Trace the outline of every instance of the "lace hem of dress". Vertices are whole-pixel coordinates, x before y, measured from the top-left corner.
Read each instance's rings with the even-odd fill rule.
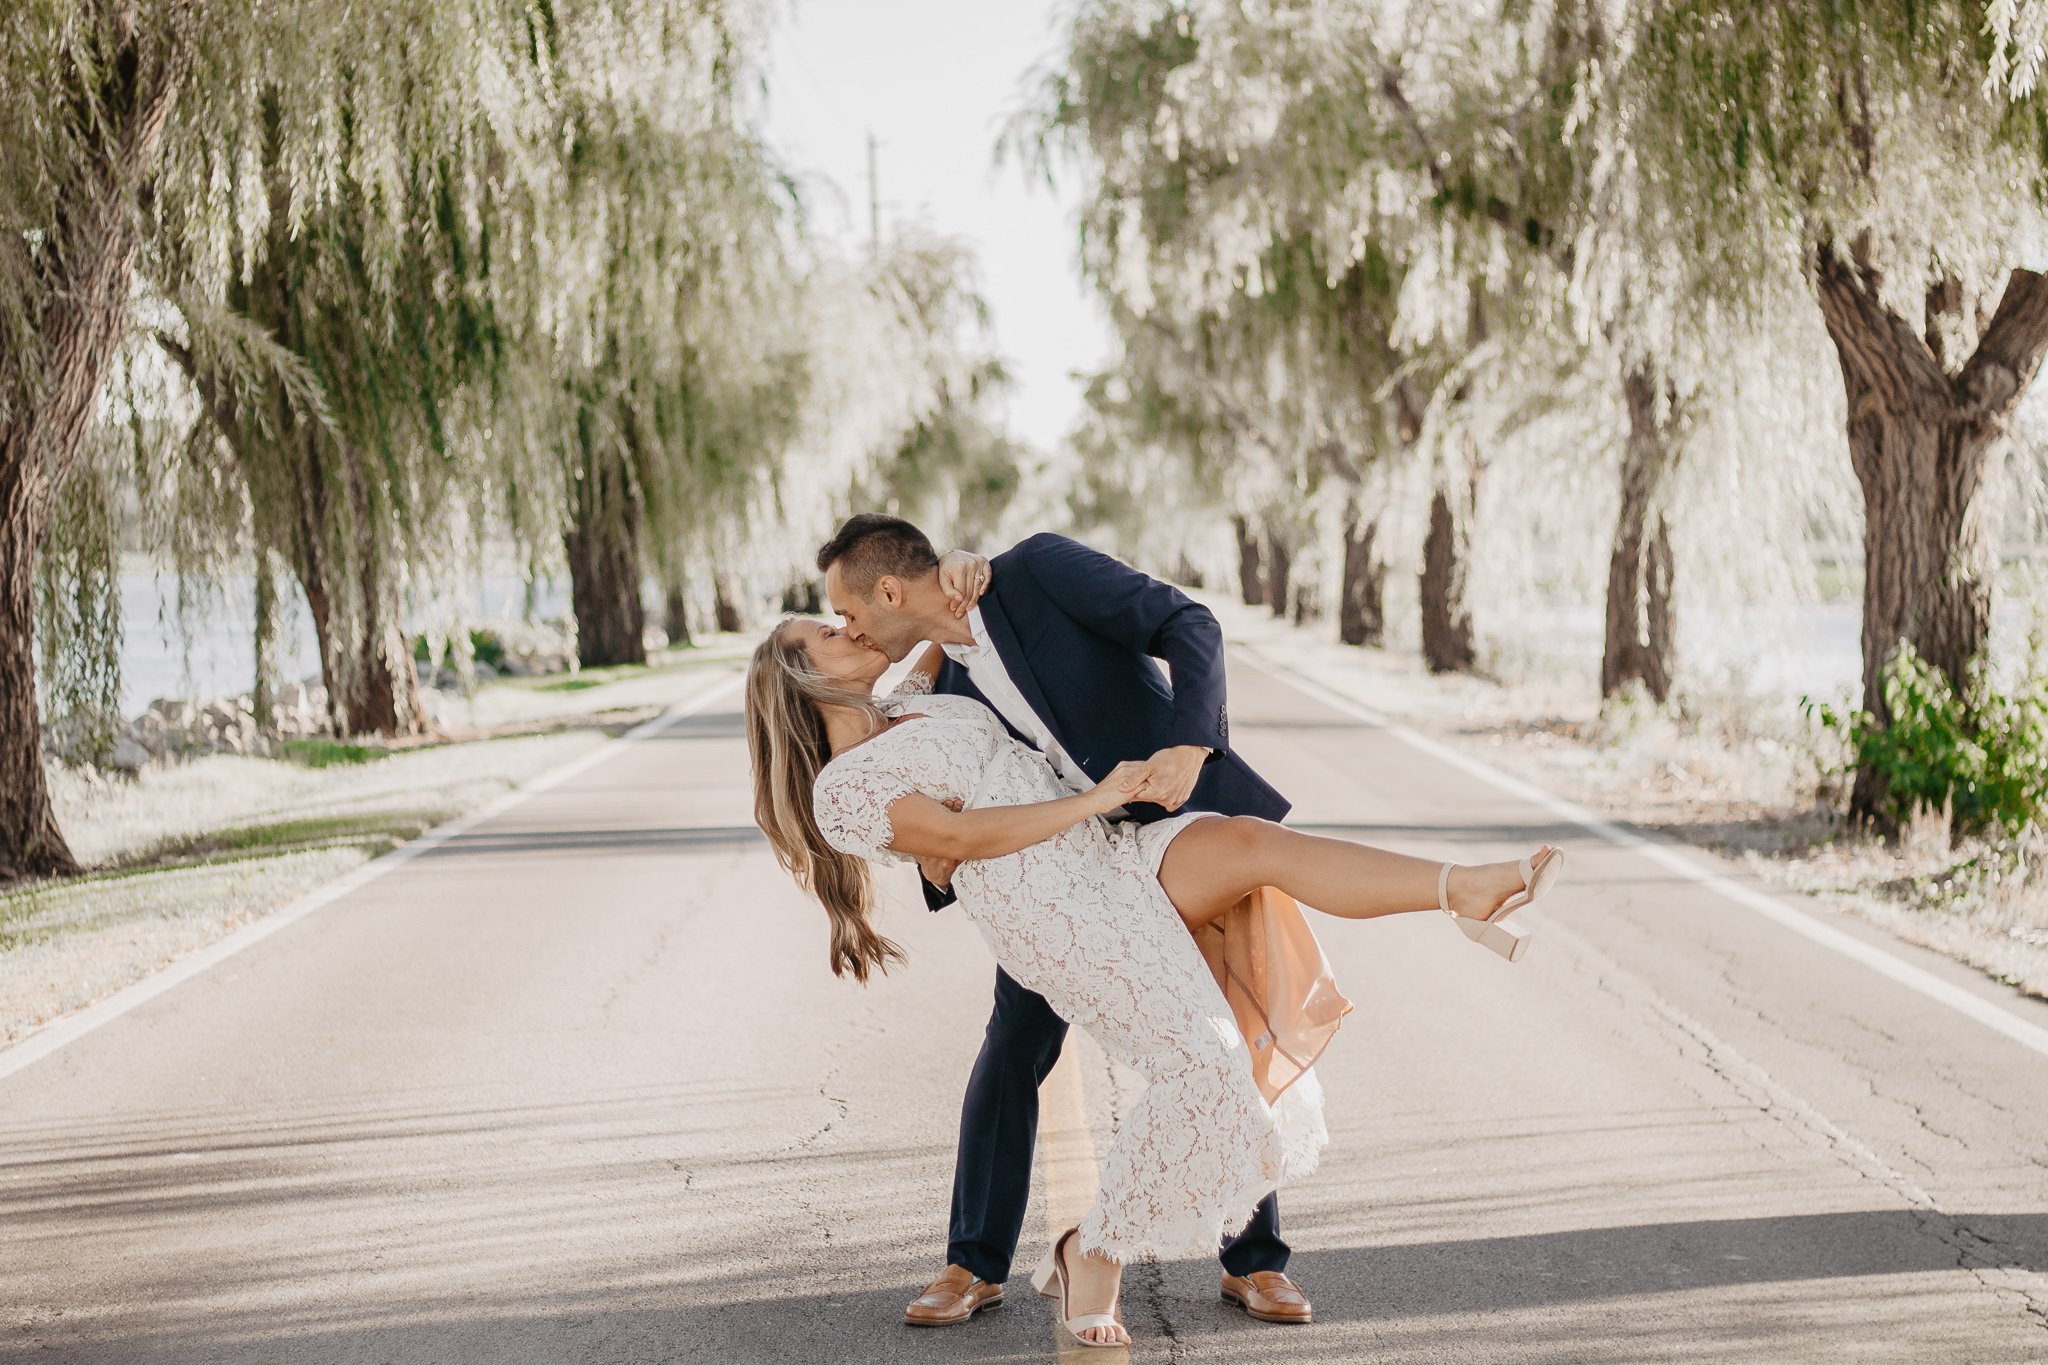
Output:
[[[1262,1200],[1285,1184],[1311,1176],[1319,1163],[1319,1154],[1312,1153],[1302,1167],[1289,1163],[1280,1180],[1262,1182],[1237,1190],[1213,1212],[1196,1212],[1171,1220],[1149,1220],[1142,1228],[1108,1229],[1100,1206],[1090,1211],[1080,1224],[1079,1242],[1082,1250],[1124,1266],[1147,1257],[1163,1260],[1199,1259],[1215,1255],[1226,1238],[1242,1233]]]
[[[1204,1258],[1216,1254],[1224,1239],[1242,1232],[1262,1200],[1282,1186],[1312,1176],[1319,1166],[1321,1150],[1329,1140],[1319,1082],[1311,1068],[1280,1096],[1272,1111],[1282,1144],[1279,1178],[1258,1180],[1235,1190],[1208,1208],[1169,1220],[1151,1219],[1141,1227],[1112,1228],[1100,1198],[1081,1221],[1079,1243],[1084,1252],[1100,1255],[1119,1264],[1129,1264],[1148,1256],[1163,1260]]]

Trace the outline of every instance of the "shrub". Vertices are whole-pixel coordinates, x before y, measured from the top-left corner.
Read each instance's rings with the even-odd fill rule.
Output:
[[[355,765],[377,761],[389,756],[389,751],[377,746],[346,743],[324,738],[285,740],[281,746],[284,756],[294,762],[317,770],[336,765]]]
[[[1872,768],[1884,779],[1890,816],[1903,823],[1918,809],[1948,810],[1957,833],[1983,833],[1996,829],[2011,837],[2038,821],[2048,802],[2048,679],[2031,675],[2024,686],[2009,693],[1976,676],[1967,696],[1959,696],[1944,673],[1928,664],[1908,643],[1886,665],[1883,686],[1893,722],[1880,728],[1868,712],[1850,714],[1802,697],[1802,707],[1823,726],[1843,735],[1852,769]]]
[[[506,650],[498,632],[490,629],[470,629],[469,636],[473,658],[477,663],[487,665],[494,669],[502,669],[506,656]]]

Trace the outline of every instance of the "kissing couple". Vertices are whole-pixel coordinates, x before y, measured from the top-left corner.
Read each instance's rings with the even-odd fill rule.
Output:
[[[839,628],[803,616],[784,619],[752,656],[745,705],[758,822],[782,864],[827,910],[833,971],[861,980],[905,958],[876,928],[872,863],[919,863],[933,910],[957,900],[997,958],[995,1006],[964,1100],[945,1272],[906,1310],[911,1325],[955,1325],[1000,1302],[1025,1215],[1040,1086],[1073,1024],[1149,1082],[1100,1167],[1097,1199],[1078,1225],[1057,1236],[1032,1280],[1080,1344],[1107,1347],[1130,1343],[1117,1308],[1121,1269],[1134,1259],[1221,1256],[1223,1295],[1263,1322],[1308,1323],[1312,1307],[1286,1272],[1276,1190],[1313,1171],[1327,1136],[1311,1055],[1275,1062],[1275,1036],[1304,1030],[1326,1039],[1345,1008],[1292,899],[1344,920],[1441,909],[1471,938],[1515,959],[1527,939],[1506,917],[1545,892],[1561,868],[1562,851],[1545,846],[1520,861],[1461,868],[1282,826],[1290,804],[1230,749],[1222,632],[1213,614],[1178,590],[1070,539],[1042,533],[991,559],[953,551],[942,562],[924,533],[900,518],[868,513],[851,518],[817,555]],[[1272,982],[1224,969],[1248,955],[1227,940],[1262,903],[1281,958],[1309,964]],[[925,645],[903,685],[878,698],[876,680]]]

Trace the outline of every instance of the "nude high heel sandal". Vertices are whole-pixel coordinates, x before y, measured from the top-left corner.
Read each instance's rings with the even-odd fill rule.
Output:
[[[1527,857],[1520,860],[1518,866],[1524,889],[1513,894],[1485,920],[1455,915],[1448,905],[1448,876],[1456,864],[1446,863],[1441,866],[1439,876],[1439,908],[1452,917],[1468,938],[1487,947],[1512,963],[1519,960],[1529,941],[1528,931],[1517,925],[1506,922],[1508,916],[1545,895],[1562,869],[1564,850],[1553,847],[1534,859]]]
[[[1068,1316],[1068,1285],[1066,1272],[1061,1257],[1061,1248],[1078,1237],[1078,1226],[1068,1230],[1057,1238],[1031,1277],[1033,1288],[1041,1295],[1059,1300],[1059,1314],[1063,1327],[1084,1347],[1123,1347],[1125,1343],[1112,1340],[1097,1341],[1081,1336],[1082,1332],[1097,1328],[1123,1325],[1113,1307],[1111,1312],[1085,1314],[1077,1318]]]

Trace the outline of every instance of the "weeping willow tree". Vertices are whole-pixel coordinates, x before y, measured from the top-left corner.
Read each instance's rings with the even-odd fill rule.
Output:
[[[0,878],[68,871],[75,866],[52,816],[40,760],[34,641],[35,564],[100,408],[104,379],[135,325],[157,332],[207,397],[232,456],[214,472],[244,488],[259,549],[279,551],[329,602],[323,666],[334,667],[342,723],[387,730],[410,724],[400,610],[408,573],[479,500],[479,470],[494,463],[495,400],[530,397],[531,351],[498,345],[491,320],[559,316],[565,301],[553,259],[605,230],[563,231],[562,188],[578,147],[562,135],[575,87],[628,88],[628,75],[694,69],[728,59],[738,6],[711,0],[641,0],[541,7],[487,0],[384,5],[37,1],[7,10],[0,101]],[[75,571],[105,575],[110,561],[65,551]],[[142,293],[169,308],[137,317]],[[195,465],[217,454],[197,441]]]
[[[1001,368],[987,347],[985,304],[975,292],[972,254],[964,244],[920,229],[898,227],[868,251],[850,258],[823,242],[799,239],[790,254],[799,267],[779,334],[794,339],[782,362],[802,373],[801,403],[778,411],[777,447],[744,478],[727,482],[718,522],[704,531],[692,558],[717,585],[728,629],[745,624],[759,602],[779,597],[793,606],[807,606],[815,589],[815,549],[851,511],[884,509],[893,497],[903,515],[924,517],[936,537],[972,531],[974,517],[998,518],[1014,487],[1014,447],[1000,432],[992,406],[1002,391]]]
[[[915,521],[940,545],[980,548],[995,534],[1021,484],[1024,447],[1003,430],[996,408],[1012,386],[1008,371],[993,349],[991,310],[977,289],[972,254],[958,241],[900,230],[871,255],[855,305],[872,319],[868,325],[894,336],[896,411],[882,417],[865,469],[855,476],[846,496],[845,511],[886,510]]]
[[[1569,299],[1583,158],[1574,138],[1569,81],[1594,61],[1581,7],[1357,2],[1155,8],[1103,5],[1096,21],[1126,35],[1122,50],[1092,41],[1088,21],[1076,29],[1075,87],[1086,90],[1091,68],[1116,101],[1129,83],[1130,49],[1173,52],[1176,66],[1158,83],[1150,118],[1123,126],[1103,153],[1105,167],[1143,156],[1176,167],[1193,193],[1124,195],[1118,230],[1164,219],[1178,243],[1163,265],[1218,281],[1208,292],[1233,311],[1285,318],[1295,329],[1289,342],[1264,337],[1253,351],[1293,392],[1324,392],[1323,412],[1359,411],[1350,425],[1377,438],[1365,447],[1385,472],[1428,466],[1418,586],[1424,659],[1439,672],[1472,667],[1476,654],[1471,606],[1473,529],[1484,483],[1497,480],[1498,441],[1546,408],[1544,395],[1502,380],[1517,374],[1556,375],[1543,353],[1614,369],[1633,339],[1615,315],[1589,320]],[[1621,480],[1622,504],[1610,571],[1606,692],[1627,676],[1644,677],[1660,700],[1670,683],[1672,557],[1660,476],[1671,461],[1671,388],[1655,353],[1638,344],[1616,378],[1638,420]],[[1345,639],[1373,639],[1370,585],[1382,579],[1383,528],[1351,499],[1344,508],[1340,629]]]
[[[1807,535],[1780,505],[1741,510],[1741,497],[1803,497],[1828,484],[1839,442],[1807,421],[1813,367],[1802,359],[1811,330],[1784,315],[1798,291],[1798,252],[1765,268],[1770,246],[1732,273],[1727,224],[1703,235],[1690,202],[1722,188],[1677,181],[1636,147],[1647,104],[1669,98],[1714,101],[1711,71],[1651,73],[1642,38],[1678,8],[1655,0],[1533,5],[1452,0],[1282,0],[1257,6],[1104,3],[1084,7],[1051,103],[1059,123],[1087,128],[1102,188],[1087,225],[1098,277],[1148,326],[1174,314],[1227,318],[1250,340],[1236,385],[1255,375],[1284,397],[1274,444],[1315,451],[1345,407],[1363,410],[1357,429],[1377,436],[1381,474],[1427,466],[1420,552],[1424,650],[1434,668],[1468,666],[1474,652],[1468,592],[1477,579],[1503,580],[1497,545],[1523,544],[1532,518],[1568,523],[1581,544],[1583,498],[1561,509],[1552,488],[1601,467],[1612,471],[1602,693],[1639,681],[1661,700],[1671,687],[1681,542],[1723,579],[1757,577],[1713,538],[1742,535],[1745,516],[1789,524],[1788,546]],[[1767,460],[1724,409],[1749,403],[1779,418]],[[1282,498],[1305,499],[1312,483],[1300,459],[1280,460]],[[1363,310],[1346,297],[1354,271],[1388,278]],[[1686,492],[1713,488],[1735,500],[1676,516]],[[1536,434],[1569,441],[1563,460],[1530,444]],[[1185,326],[1183,351],[1208,361],[1214,353]],[[1500,518],[1477,543],[1471,529],[1486,505]],[[1584,410],[1577,421],[1559,411],[1564,394]]]
[[[420,728],[411,646],[404,619],[409,589],[456,572],[474,508],[492,482],[487,442],[489,386],[508,360],[488,294],[488,260],[482,237],[429,202],[406,215],[421,227],[390,261],[376,260],[369,187],[346,183],[335,201],[291,230],[291,193],[274,128],[259,162],[272,210],[264,239],[226,286],[224,303],[190,296],[176,326],[154,334],[198,393],[205,420],[189,440],[190,463],[203,470],[216,440],[244,503],[225,517],[179,526],[188,548],[181,567],[216,567],[248,551],[256,569],[259,651],[275,637],[277,562],[294,574],[309,607],[335,732],[398,735]],[[274,684],[272,661],[258,659],[258,712]],[[166,244],[184,241],[173,225]]]
[[[12,6],[5,19],[6,93],[0,102],[0,339],[0,879],[71,870],[75,866],[51,810],[43,771],[34,651],[36,563],[61,492],[81,458],[103,379],[122,336],[131,278],[144,231],[139,201],[153,185],[164,130],[192,66],[197,19],[182,5],[144,11],[108,6]]]
[[[692,547],[742,507],[757,475],[789,439],[805,385],[799,345],[787,326],[791,281],[780,224],[788,201],[783,184],[737,116],[736,93],[758,33],[751,9],[701,7],[685,40],[635,55],[598,43],[565,58],[566,98],[550,137],[570,150],[559,165],[530,259],[536,273],[534,330],[547,344],[546,402],[528,424],[535,440],[556,453],[564,512],[559,531],[572,582],[580,658],[587,665],[644,661],[644,584],[652,572],[679,606]]]
[[[854,507],[888,510],[914,521],[939,543],[967,549],[982,549],[995,534],[1021,483],[1023,447],[996,425],[989,413],[991,398],[1008,387],[1008,376],[999,361],[991,358],[970,371],[964,390],[956,393],[950,384],[943,386],[933,406],[917,418],[893,453],[878,461],[871,474],[851,494]]]
[[[2048,132],[2031,95],[2011,102],[2038,60],[2038,26],[2012,5],[1949,0],[1911,6],[1819,0],[1765,6],[1661,0],[1636,7],[1615,27],[1614,62],[1583,90],[1601,155],[1629,169],[1625,185],[1696,263],[1699,296],[1742,310],[1790,272],[1818,314],[1834,347],[1845,395],[1847,448],[1863,495],[1864,571],[1862,646],[1864,708],[1885,724],[1884,665],[1906,641],[1963,688],[1987,644],[1992,584],[1980,491],[2018,403],[2048,351],[2048,278],[2017,265],[2041,240]],[[1853,802],[1861,815],[1883,818],[1882,778],[1873,770],[1860,773]],[[1611,277],[1594,283],[1610,291],[1626,286]]]
[[[1468,285],[1470,247],[1445,243],[1403,124],[1371,122],[1387,103],[1369,32],[1370,5],[1156,6],[1104,2],[1082,10],[1063,69],[1049,83],[1039,135],[1079,155],[1091,178],[1083,253],[1126,338],[1126,358],[1176,356],[1188,387],[1180,408],[1209,414],[1245,454],[1234,497],[1247,586],[1262,561],[1259,595],[1285,613],[1287,568],[1325,479],[1338,485],[1340,633],[1355,643],[1377,642],[1384,629],[1385,494],[1369,487],[1391,468],[1423,455],[1432,462],[1432,496],[1418,582],[1426,657],[1435,669],[1470,668],[1474,654],[1464,566],[1480,462],[1450,417],[1487,328],[1487,299]],[[1141,328],[1172,343],[1128,344]],[[1149,379],[1133,392],[1171,389]]]
[[[810,360],[799,338],[789,334],[789,314],[759,307],[771,297],[793,302],[794,280],[776,280],[771,290],[746,302],[755,305],[738,314],[722,314],[719,326],[704,328],[697,344],[684,354],[680,372],[659,406],[657,430],[668,454],[649,483],[651,561],[661,591],[664,631],[671,645],[689,643],[696,585],[708,585],[713,599],[719,598],[722,563],[718,551],[730,527],[743,524],[751,509],[750,489],[797,439],[810,389]],[[741,318],[753,325],[730,325]],[[729,583],[724,598],[732,605]]]

